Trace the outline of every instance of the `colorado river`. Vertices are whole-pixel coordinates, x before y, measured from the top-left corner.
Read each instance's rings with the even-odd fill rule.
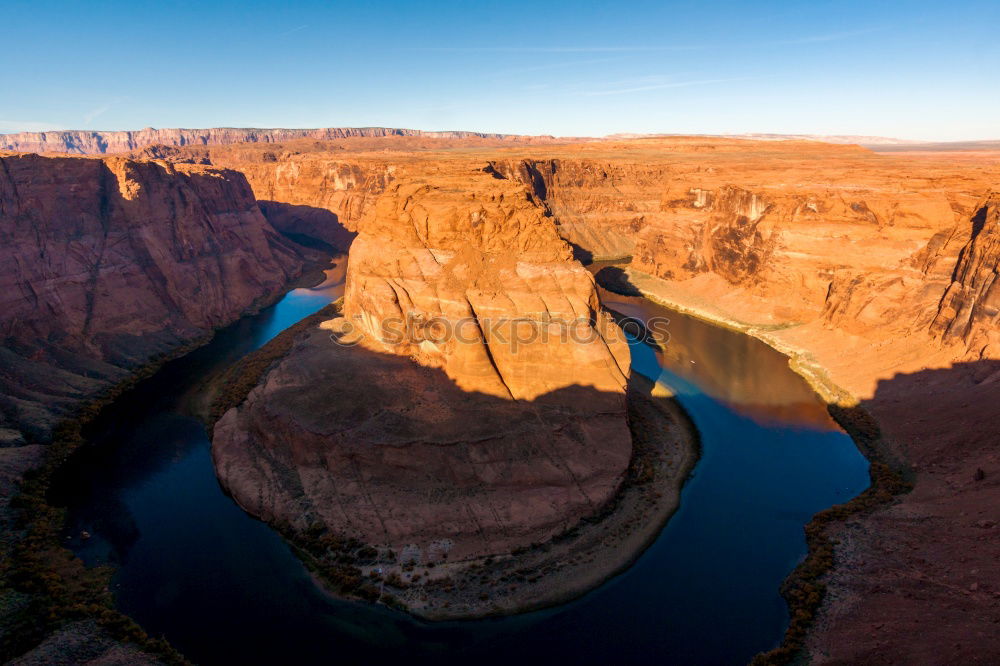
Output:
[[[402,664],[445,663],[665,663],[738,664],[779,643],[788,619],[779,585],[805,553],[803,526],[815,512],[855,496],[867,486],[867,464],[850,439],[831,422],[822,403],[788,366],[786,359],[757,340],[680,315],[643,300],[602,293],[606,307],[636,317],[669,316],[670,341],[662,353],[639,342],[632,343],[633,370],[664,384],[675,393],[699,431],[703,453],[682,493],[681,506],[655,542],[630,569],[577,601],[551,609],[508,618],[429,624],[383,607],[332,600],[317,587],[302,564],[274,530],[244,514],[220,489],[213,470],[207,433],[195,412],[203,404],[206,381],[230,363],[343,294],[342,270],[336,268],[320,288],[291,290],[279,303],[222,331],[208,345],[169,364],[112,405],[89,431],[89,445],[76,455],[58,481],[58,499],[69,508],[68,544],[90,565],[112,563],[117,569],[113,585],[119,608],[139,622],[152,636],[162,635],[195,663],[384,663],[397,659]]]

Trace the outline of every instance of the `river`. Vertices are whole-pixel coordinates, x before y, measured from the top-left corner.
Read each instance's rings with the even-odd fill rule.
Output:
[[[90,565],[109,563],[117,568],[112,587],[119,607],[155,636],[162,635],[195,663],[406,663],[562,663],[581,664],[668,663],[741,664],[779,642],[789,618],[779,585],[805,553],[803,526],[815,512],[855,496],[868,485],[867,463],[847,436],[829,419],[824,406],[779,354],[757,340],[669,311],[644,300],[601,292],[605,306],[635,317],[668,316],[670,340],[663,352],[633,340],[633,369],[673,389],[699,431],[702,455],[682,493],[681,506],[654,543],[631,568],[580,599],[557,608],[511,617],[464,622],[426,623],[387,608],[333,600],[316,587],[305,568],[276,533],[238,508],[216,483],[206,429],[195,415],[209,379],[240,357],[343,294],[343,263],[318,288],[293,290],[275,305],[220,331],[208,345],[170,363],[109,407],[88,431],[88,442],[62,471],[54,497],[68,508],[67,544]]]

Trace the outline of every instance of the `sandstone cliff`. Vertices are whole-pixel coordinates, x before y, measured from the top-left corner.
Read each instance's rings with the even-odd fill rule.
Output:
[[[597,161],[585,155],[600,144],[551,160],[492,161],[486,168],[500,177],[517,179],[532,188],[559,221],[562,235],[577,246],[581,256],[603,259],[632,256],[632,268],[668,281],[687,294],[763,326],[786,326],[821,320],[829,328],[874,340],[900,334],[924,336],[940,334],[949,304],[940,304],[961,256],[986,208],[976,204],[990,184],[989,178],[973,178],[945,163],[931,163],[925,171],[912,171],[909,163],[889,161],[852,148],[806,145],[745,146],[744,153],[706,141],[707,146],[667,144],[677,152],[669,156],[654,152],[643,162],[636,161],[637,146]],[[956,337],[969,346],[987,344],[964,334]]]
[[[242,170],[269,219],[284,230],[343,247],[357,230],[348,314],[358,315],[370,340],[386,316],[493,314],[592,311],[591,297],[552,240],[540,241],[538,220],[547,221],[586,258],[633,257],[632,268],[658,279],[664,299],[755,332],[814,361],[876,414],[887,437],[918,466],[916,491],[890,510],[853,521],[835,556],[851,565],[831,581],[827,619],[812,640],[834,662],[912,659],[954,643],[963,626],[988,634],[993,590],[953,563],[957,553],[985,572],[996,557],[995,528],[985,516],[998,473],[992,401],[996,382],[997,322],[996,184],[1000,181],[1000,162],[988,155],[879,156],[855,147],[691,137],[534,146],[498,139],[429,139],[425,136],[253,137],[258,143],[227,145],[180,135],[117,140],[116,151],[149,142],[176,144],[144,149],[144,157]],[[220,423],[215,443],[221,476],[249,511],[278,523],[294,515],[294,530],[337,528],[378,543],[405,543],[399,557],[436,562],[442,553],[491,553],[557,532],[598,505],[614,485],[622,461],[620,393],[592,388],[614,382],[596,373],[598,355],[584,354],[585,387],[555,388],[575,372],[562,357],[527,356],[526,366],[552,385],[532,401],[509,399],[532,394],[532,383],[483,331],[461,352],[431,340],[411,345],[340,347],[324,331],[312,330],[249,397]],[[930,597],[950,610],[949,620],[914,638],[910,629],[927,618]],[[33,139],[35,148],[90,141],[101,151],[98,138]],[[503,245],[543,258],[523,261],[491,256]],[[482,234],[507,224],[508,215],[525,237]],[[573,286],[566,295],[554,295],[549,280]],[[604,418],[580,408],[592,404],[609,406]],[[900,572],[928,569],[934,581],[915,574],[902,581]],[[947,649],[956,661],[976,645]],[[455,442],[464,442],[468,458],[455,459]],[[524,187],[532,200],[516,198],[511,186]],[[967,369],[954,366],[959,358],[977,360]],[[462,202],[463,191],[483,201]]]
[[[942,336],[959,286],[952,287],[947,303],[942,304],[964,246],[972,240],[983,198],[1000,174],[966,164],[968,158],[910,160],[876,155],[857,147],[789,141],[767,143],[694,137],[616,142],[589,142],[528,149],[495,146],[478,152],[455,150],[447,145],[420,143],[403,148],[390,137],[323,142],[177,149],[170,159],[208,162],[245,171],[258,200],[295,205],[272,218],[283,229],[343,246],[377,196],[393,183],[406,183],[426,172],[461,167],[523,184],[549,213],[580,259],[632,259],[633,268],[677,285],[682,291],[760,325],[778,327],[814,322],[847,335],[876,340],[912,334],[962,342],[973,355],[987,344],[969,334]]]
[[[502,554],[550,539],[604,508],[620,487],[632,452],[623,396],[629,357],[624,340],[611,337],[613,326],[599,310],[593,279],[572,257],[550,220],[522,187],[474,172],[459,179],[436,178],[390,187],[366,215],[351,251],[343,320],[331,324],[334,334],[313,329],[263,380],[240,407],[228,411],[216,425],[213,452],[220,480],[247,511],[302,533],[315,524],[340,537],[355,538],[422,565]],[[331,339],[339,330],[361,341],[350,349]],[[412,332],[394,338],[390,327],[408,322]]]
[[[254,303],[274,297],[302,267],[302,256],[265,221],[243,176],[233,171],[119,159],[45,158],[33,155],[0,156],[0,225],[4,238],[0,268],[0,336],[4,340],[0,370],[0,412],[7,441],[45,439],[55,419],[145,362],[233,320]]]
[[[963,248],[952,281],[944,295],[932,329],[947,338],[957,338],[963,341],[972,356],[986,358],[1000,358],[1000,248],[1000,195],[991,194],[971,218],[969,228],[970,239]]]
[[[816,659],[844,663],[945,653],[959,659],[974,652],[975,642],[956,643],[966,631],[989,631],[991,592],[980,583],[970,592],[969,573],[947,565],[948,552],[970,558],[979,572],[999,551],[979,527],[968,528],[970,505],[983,512],[975,493],[989,493],[997,473],[990,397],[996,384],[996,232],[996,185],[1000,180],[1000,160],[990,153],[875,155],[862,149],[801,142],[757,142],[689,137],[450,152],[443,149],[407,154],[380,153],[378,168],[372,146],[278,152],[276,160],[312,174],[293,195],[340,214],[350,208],[334,200],[324,205],[324,175],[351,165],[367,175],[398,169],[384,187],[405,186],[414,173],[456,168],[523,185],[552,216],[562,236],[577,246],[578,257],[632,257],[632,269],[660,281],[648,282],[666,302],[764,336],[783,350],[791,351],[858,398],[879,419],[887,441],[895,442],[899,455],[919,465],[915,491],[893,509],[851,522],[835,557],[853,564],[831,579],[825,618],[810,641]],[[254,171],[253,189],[276,186],[277,164],[215,152],[212,161]],[[932,598],[951,609],[950,621],[911,641],[909,629],[929,615],[922,598]],[[340,220],[354,226],[374,200],[348,185],[336,199],[362,201]],[[931,569],[941,584],[914,577],[901,586],[898,571]],[[966,370],[956,367],[956,360],[972,358],[979,364]]]
[[[487,178],[467,178],[459,190],[449,182],[415,182],[394,186],[371,210],[352,249],[347,286],[345,316],[359,322],[370,339],[383,338],[382,327],[394,321],[445,322],[455,330],[438,343],[429,329],[426,341],[397,346],[395,352],[415,355],[428,365],[441,365],[462,389],[527,400],[571,384],[583,384],[601,391],[620,392],[625,382],[619,367],[627,368],[628,355],[621,340],[611,346],[600,337],[586,338],[596,324],[606,324],[590,274],[571,258],[570,250],[559,238],[554,225],[530,195],[519,188]]]
[[[392,146],[399,149],[415,148],[410,142],[399,145],[379,140],[374,143],[365,138],[358,141],[336,142],[291,142],[272,146],[248,144],[198,147],[177,147],[156,145],[131,153],[134,158],[163,160],[175,163],[214,165],[238,170],[245,175],[267,219],[283,233],[315,239],[346,252],[363,213],[397,176],[409,159],[404,153],[391,160],[382,154],[369,152],[368,148]],[[362,150],[342,159],[337,152]],[[416,147],[424,145],[427,140],[419,139]]]
[[[298,233],[322,240],[344,251],[349,247],[360,220],[365,211],[395,178],[397,167],[383,160],[343,161],[307,157],[298,159],[273,162],[237,162],[236,166],[245,174],[270,221],[283,232]],[[226,162],[216,157],[215,162]]]

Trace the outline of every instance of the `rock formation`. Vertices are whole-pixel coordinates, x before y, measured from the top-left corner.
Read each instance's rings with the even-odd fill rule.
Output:
[[[936,307],[935,295],[946,285],[960,245],[953,233],[973,204],[976,191],[890,188],[891,170],[878,164],[878,158],[852,147],[789,143],[762,145],[709,141],[660,144],[662,154],[642,145],[623,144],[620,156],[596,160],[585,155],[599,143],[553,160],[494,163],[496,171],[531,185],[559,221],[566,237],[597,259],[631,254],[634,269],[685,285],[693,292],[714,300],[719,294],[733,301],[756,299],[753,309],[772,323],[808,321],[837,306],[829,301],[831,284],[837,299],[857,277],[872,283],[863,293],[883,302],[869,304],[865,317],[880,325],[899,317],[884,317],[878,307],[895,308],[903,298],[912,309],[915,293],[919,297],[921,322],[906,312],[905,325],[929,325]],[[940,243],[931,267],[919,265],[919,255],[932,241]],[[882,286],[905,283],[907,294],[883,291]],[[844,317],[840,323],[857,328],[857,319]],[[942,244],[935,233],[949,234],[950,242]]]
[[[412,135],[394,131],[312,134],[225,130],[198,133],[23,135],[7,145],[33,150],[139,150],[142,158],[234,169],[243,173],[268,220],[283,231],[344,248],[356,231],[346,314],[367,336],[359,346],[345,350],[319,329],[304,335],[243,404],[219,423],[220,475],[247,509],[279,524],[291,515],[294,530],[338,528],[375,543],[424,543],[404,556],[415,560],[450,551],[474,557],[554,534],[607,499],[622,471],[620,393],[611,374],[599,372],[601,355],[587,350],[580,366],[533,348],[515,359],[483,329],[461,350],[433,338],[406,345],[382,343],[386,318],[445,319],[592,312],[593,298],[562,246],[541,229],[557,230],[580,258],[633,258],[628,270],[664,300],[759,335],[808,359],[879,418],[884,432],[918,466],[916,490],[893,509],[854,521],[836,557],[857,564],[830,580],[828,616],[811,643],[835,661],[870,661],[879,655],[914,657],[917,644],[954,645],[956,631],[989,620],[990,591],[945,568],[934,569],[942,590],[958,590],[948,625],[908,642],[928,582],[898,594],[892,572],[921,566],[947,552],[971,553],[979,568],[1000,553],[985,528],[958,529],[975,491],[987,496],[996,472],[992,403],[992,360],[997,358],[997,197],[1000,163],[995,153],[871,153],[860,148],[804,142],[685,137],[559,143],[546,139]],[[17,315],[3,322],[12,331],[31,325],[59,342],[64,334],[16,303],[36,297],[74,312],[70,339],[101,348],[101,363],[59,381],[59,391],[117,372],[118,362],[102,355],[125,337],[95,337],[110,324],[97,317],[105,292],[88,288],[92,253],[101,251],[103,209],[125,211],[131,185],[94,175],[113,162],[80,162],[58,187],[61,202],[91,196],[89,216],[74,215],[83,238],[96,238],[82,254],[73,233],[50,243],[30,262],[5,262],[9,276],[58,258],[60,278],[74,296],[64,303],[55,270],[26,282],[52,287],[22,298],[17,276],[4,282]],[[224,257],[250,252],[250,282],[282,272],[281,248],[244,192],[195,215],[203,225],[236,209],[247,227],[227,227],[235,236],[256,228],[269,240],[238,251],[227,242]],[[178,210],[198,210],[206,184],[239,178],[201,166],[142,166],[188,183],[173,200]],[[45,360],[36,347],[19,348],[21,336],[5,349],[4,375],[18,391],[56,396],[54,387],[13,374]],[[168,322],[162,345],[154,332],[142,336],[142,348],[164,349],[208,318],[189,297],[177,299],[184,314]],[[185,248],[192,235],[183,224],[169,242],[156,235],[172,224],[152,225],[120,211],[137,226],[136,237],[163,240],[138,266],[160,265],[167,248]],[[5,158],[0,187],[4,221],[13,203],[44,183],[32,176],[11,180],[12,166],[41,158]],[[849,644],[830,631],[863,631],[876,620],[889,638]],[[27,395],[4,407],[19,420],[34,418],[39,400]],[[19,246],[51,232],[31,222],[16,228]],[[374,487],[387,504],[407,507],[410,513],[385,515],[367,495]],[[469,510],[434,526],[428,517],[457,502]],[[156,295],[171,281],[135,268]],[[475,455],[458,465],[448,454],[457,440]],[[225,289],[221,270],[204,278],[202,288]],[[345,485],[329,487],[330,469],[349,475]],[[124,300],[127,313],[145,327],[150,320]],[[504,494],[505,481],[517,478],[530,486]],[[420,463],[430,470],[410,494]],[[48,354],[56,370],[67,367],[64,356]],[[912,544],[922,555],[893,548],[892,543]],[[580,407],[602,404],[606,419]],[[597,449],[582,443],[602,432]],[[172,256],[165,274],[184,261]],[[265,245],[279,266],[270,270]],[[511,224],[516,235],[494,234]],[[487,410],[496,420],[469,416]]]
[[[458,165],[523,184],[554,218],[561,236],[573,245],[578,258],[598,260],[632,257],[633,268],[685,286],[685,290],[775,326],[821,319],[857,335],[887,326],[929,330],[963,244],[970,239],[969,222],[989,180],[969,178],[943,164],[929,164],[925,172],[914,171],[908,162],[872,154],[857,147],[795,142],[758,143],[738,140],[686,138],[609,143],[593,142],[543,148],[550,158],[523,157],[524,149],[498,147],[479,157],[421,143],[398,155],[374,151],[378,143],[351,144],[342,141],[242,147],[180,148],[170,159],[208,162],[245,172],[258,199],[327,210],[344,229],[355,229],[366,209],[390,184],[418,178],[425,171]],[[294,222],[295,232],[329,238],[344,233],[335,225],[312,220]]]
[[[158,129],[148,127],[141,130],[129,131],[103,131],[73,130],[0,134],[0,150],[23,152],[89,154],[124,153],[156,144],[171,146],[247,143],[275,143],[299,139],[328,140],[359,137],[370,138],[393,137],[424,137],[432,139],[481,139],[505,141],[522,139],[518,135],[457,131],[428,132],[419,130],[375,127],[302,129],[258,128]],[[536,140],[540,137],[523,137]]]
[[[366,174],[362,183],[392,167],[398,170],[386,187],[404,184],[416,173],[457,167],[522,184],[553,217],[564,238],[576,245],[578,257],[633,257],[630,270],[647,276],[663,299],[705,316],[767,334],[772,344],[804,355],[841,387],[856,395],[881,422],[884,433],[920,465],[916,491],[895,509],[911,518],[891,523],[898,534],[883,540],[888,513],[853,522],[851,546],[838,546],[838,556],[872,563],[841,572],[831,582],[831,599],[850,599],[863,591],[864,601],[830,610],[836,621],[817,631],[811,648],[826,650],[829,660],[863,661],[879,654],[914,654],[904,622],[923,616],[919,590],[894,596],[895,583],[877,562],[916,563],[889,543],[921,542],[931,559],[941,539],[919,525],[930,514],[958,521],[967,500],[952,496],[955,474],[982,468],[988,481],[995,465],[983,446],[942,448],[949,442],[978,441],[998,434],[986,426],[990,404],[977,405],[973,396],[996,383],[989,373],[944,371],[960,358],[984,363],[997,357],[995,285],[995,188],[1000,179],[1000,164],[995,153],[899,153],[876,155],[859,148],[794,141],[756,142],[717,138],[665,138],[551,145],[531,150],[499,147],[470,155],[427,149],[402,155],[378,154],[378,167],[370,145],[356,151],[347,146],[297,148],[279,154],[278,163],[224,149],[210,150],[212,163],[248,170],[255,192],[276,187],[281,162],[312,173],[293,196],[321,207],[327,189],[321,174],[353,165]],[[966,414],[960,431],[936,438],[922,436],[912,417],[939,403]],[[960,600],[967,608],[924,643],[941,645],[988,616],[982,593]],[[348,226],[356,224],[374,199],[348,185],[328,206]],[[997,552],[980,543],[983,532],[954,529],[947,538],[954,552],[975,552],[984,562]],[[875,617],[885,627],[878,642],[852,644],[830,631],[862,631]],[[922,368],[941,368],[932,386],[921,382]],[[955,572],[940,571],[950,585],[966,585]],[[875,577],[888,592],[874,594],[865,580]],[[962,492],[984,488],[971,482]],[[351,214],[341,202],[354,201]]]
[[[531,196],[518,187],[484,178],[464,180],[461,190],[448,182],[418,182],[395,186],[372,208],[352,249],[344,315],[360,324],[369,338],[380,339],[387,322],[417,320],[433,329],[433,322],[446,322],[453,330],[450,338],[435,344],[432,329],[422,343],[397,345],[394,351],[414,355],[427,365],[441,366],[462,389],[530,401],[541,395],[576,383],[604,392],[620,393],[625,383],[620,367],[628,367],[628,353],[621,339],[610,345],[600,337],[587,338],[596,324],[605,323],[590,274],[571,258],[570,251]]]
[[[0,410],[6,441],[45,440],[56,418],[148,361],[235,319],[251,305],[274,297],[303,267],[303,258],[295,246],[277,234],[260,213],[244,176],[234,171],[122,159],[45,158],[33,155],[0,156],[0,227],[4,236],[0,266],[0,335],[4,340],[0,378]]]
[[[301,533],[316,525],[342,538],[353,538],[424,565],[447,558],[452,562],[501,554],[547,540],[606,507],[620,486],[632,452],[623,399],[629,356],[623,339],[609,335],[614,326],[599,309],[593,279],[572,257],[550,220],[522,187],[482,176],[458,180],[442,178],[391,186],[366,215],[351,251],[343,318],[329,327],[362,339],[356,347],[345,347],[320,330],[312,330],[253,390],[243,405],[226,413],[216,426],[213,451],[220,480],[247,511]]]
[[[954,279],[945,293],[932,329],[948,338],[957,338],[963,340],[973,357],[1000,358],[1000,257],[1000,195],[991,194],[970,219],[970,239],[961,251],[960,258],[954,272]]]

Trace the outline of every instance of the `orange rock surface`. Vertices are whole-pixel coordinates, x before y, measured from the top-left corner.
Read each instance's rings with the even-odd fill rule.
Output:
[[[301,252],[274,230],[262,216],[244,177],[237,172],[206,167],[132,161],[121,157],[95,159],[0,155],[0,223],[4,238],[0,254],[0,327],[4,341],[0,379],[0,417],[5,441],[45,440],[56,419],[146,362],[231,321],[257,301],[272,298],[304,267]]]
[[[861,148],[796,141],[763,142],[693,137],[532,144],[495,140],[395,136],[297,140],[284,143],[148,147],[141,156],[241,170],[275,226],[338,246],[359,230],[357,284],[371,286],[354,295],[364,311],[391,312],[404,285],[412,302],[430,311],[464,290],[450,284],[443,267],[426,259],[443,248],[412,223],[423,218],[400,201],[424,186],[453,189],[445,199],[476,191],[488,201],[493,188],[522,187],[582,257],[633,257],[631,268],[660,281],[655,288],[686,309],[768,333],[773,343],[808,356],[879,419],[884,433],[915,468],[916,489],[891,507],[845,524],[823,614],[810,642],[815,659],[832,663],[964,662],[979,654],[996,654],[997,589],[991,577],[1000,551],[992,508],[1000,504],[995,399],[997,348],[997,189],[1000,182],[1000,154],[987,152],[875,154]],[[422,365],[385,351],[381,385],[390,404],[394,364],[405,361],[406,372],[438,373],[431,386],[476,382],[492,400],[509,377],[481,361],[423,348],[409,351]],[[386,228],[370,227],[387,238],[385,249],[366,238],[369,213],[381,207]],[[588,300],[575,290],[557,307]],[[527,281],[517,292],[550,293]],[[405,385],[412,388],[430,380],[414,375]],[[303,368],[274,376],[292,381]],[[271,420],[252,425],[264,436]],[[279,390],[277,379],[259,390]],[[124,142],[121,150],[142,147]]]
[[[532,400],[540,395],[575,384],[620,394],[625,384],[629,355],[623,339],[606,340],[591,328],[596,321],[605,332],[615,328],[601,309],[590,273],[571,258],[570,248],[560,239],[552,221],[522,187],[481,174],[456,181],[442,178],[395,185],[376,202],[360,225],[360,235],[351,248],[344,315],[358,322],[370,339],[385,338],[381,331],[387,322],[438,322],[442,331],[429,330],[423,341],[385,347],[391,351],[413,355],[426,364],[443,367],[460,388],[521,400]]]
[[[830,580],[830,595],[810,645],[817,660],[835,663],[926,661],[932,654],[946,661],[1000,652],[993,629],[998,618],[995,591],[982,572],[994,569],[1000,546],[984,507],[998,505],[1000,469],[991,445],[1000,439],[992,396],[996,343],[996,189],[1000,181],[1000,156],[991,152],[875,154],[861,148],[790,141],[766,142],[686,137],[509,147],[379,149],[375,146],[292,146],[268,163],[259,151],[213,146],[199,158],[246,171],[255,192],[331,210],[347,227],[356,227],[375,194],[394,182],[405,184],[410,174],[462,168],[522,183],[553,215],[564,237],[577,245],[578,256],[633,256],[632,269],[655,277],[670,301],[703,315],[768,332],[773,343],[811,358],[880,420],[884,433],[916,468],[916,490],[890,509],[851,522],[836,555],[842,566]],[[357,186],[329,176],[350,168]],[[920,572],[902,586],[899,571]],[[947,623],[934,622],[941,609],[949,609]]]
[[[631,457],[631,438],[626,420],[625,389],[629,358],[626,342],[599,305],[592,276],[573,258],[544,210],[522,186],[478,172],[437,175],[390,186],[365,213],[350,253],[344,319],[327,328],[363,336],[358,346],[345,349],[320,330],[312,333],[269,373],[241,407],[230,410],[216,425],[213,454],[221,481],[249,512],[301,531],[318,522],[333,533],[408,555],[423,565],[445,555],[452,561],[507,553],[545,541],[605,507],[618,491]]]

